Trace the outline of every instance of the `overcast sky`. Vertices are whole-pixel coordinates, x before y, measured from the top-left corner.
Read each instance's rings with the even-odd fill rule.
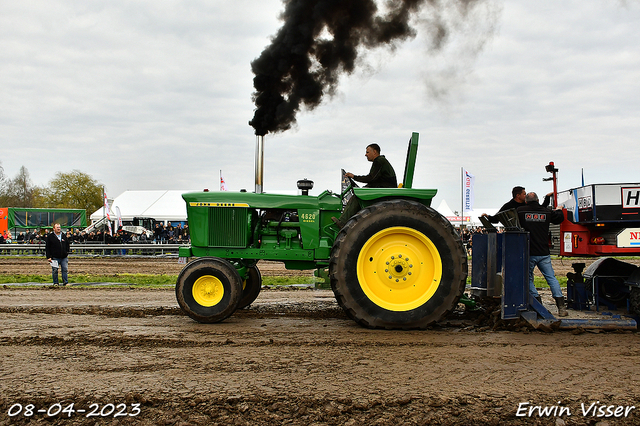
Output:
[[[421,133],[414,187],[438,188],[435,206],[444,198],[454,211],[460,208],[461,166],[476,176],[475,207],[497,208],[509,199],[514,184],[544,194],[552,189],[543,166],[553,160],[558,168],[560,190],[580,186],[582,167],[586,183],[640,182],[640,1],[589,0],[481,1],[470,16],[462,17],[453,9],[443,14],[453,30],[441,51],[431,50],[428,37],[432,16],[427,8],[414,18],[418,36],[394,49],[367,52],[361,69],[341,79],[338,94],[310,112],[300,112],[296,129],[266,137],[264,189],[268,192],[295,191],[297,179],[306,178],[315,181],[314,195],[325,189],[339,191],[340,169],[366,175],[370,166],[364,156],[366,145],[376,141],[401,176],[410,132]],[[56,172],[83,171],[105,185],[110,198],[126,190],[218,188],[221,169],[229,190],[254,189],[255,136],[248,122],[253,116],[251,61],[260,55],[282,23],[277,19],[283,8],[281,0],[219,0],[79,1],[36,0],[3,3],[0,19],[0,160],[7,176],[13,178],[24,164],[35,185],[46,185]]]

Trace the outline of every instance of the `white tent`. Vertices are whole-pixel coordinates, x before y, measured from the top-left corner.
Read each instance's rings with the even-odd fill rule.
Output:
[[[482,208],[478,208],[471,211],[465,211],[464,220],[463,224],[467,226],[483,226],[478,217],[485,213],[493,216],[499,210],[495,208],[490,208],[486,209]],[[460,215],[455,213],[449,206],[444,198],[440,203],[436,210],[454,225],[459,227],[461,220]]]
[[[157,221],[172,222],[187,221],[186,205],[181,195],[186,192],[195,192],[195,190],[150,190],[146,191],[140,190],[138,191],[126,191],[115,198],[111,204],[109,214],[112,221],[117,219],[116,215],[117,207],[119,208],[123,221],[130,221],[135,217],[148,217],[156,219]],[[89,216],[92,222],[99,220],[103,218],[103,209],[102,207]]]
[[[438,207],[436,209],[440,214],[444,216],[449,220],[453,220],[451,219],[457,216],[451,209],[446,201],[446,200],[443,199],[440,203]],[[458,218],[458,222],[460,220],[459,216]]]

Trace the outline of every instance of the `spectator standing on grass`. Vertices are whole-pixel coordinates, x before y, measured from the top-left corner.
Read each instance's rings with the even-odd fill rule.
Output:
[[[174,229],[170,222],[169,221],[166,230],[166,238],[168,243],[173,243],[174,233]]]
[[[156,243],[160,243],[161,242],[162,230],[158,221],[155,225],[154,232],[154,239]]]
[[[61,227],[59,223],[55,223],[53,228],[53,232],[47,234],[45,241],[45,249],[46,257],[52,268],[52,273],[53,285],[55,286],[59,285],[58,276],[58,271],[59,267],[61,270],[63,285],[68,285],[68,254],[70,250],[69,240],[65,234],[61,231]]]
[[[565,301],[558,281],[552,266],[549,248],[549,223],[560,224],[564,219],[564,215],[562,209],[551,210],[539,204],[539,199],[536,193],[532,192],[526,194],[526,205],[518,208],[517,210],[520,226],[530,233],[529,280],[529,284],[530,294],[539,301],[541,301],[540,297],[534,284],[534,269],[537,266],[550,287],[558,309],[558,316],[566,316],[568,315],[565,305]]]
[[[161,230],[161,242],[164,243],[167,241],[168,237],[168,227],[163,224],[162,223]]]

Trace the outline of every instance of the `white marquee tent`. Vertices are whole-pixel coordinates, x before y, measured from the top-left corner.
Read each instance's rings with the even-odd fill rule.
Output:
[[[136,191],[126,191],[115,198],[110,205],[110,210],[109,214],[112,221],[117,219],[116,211],[118,206],[123,221],[130,221],[135,217],[148,217],[153,218],[159,221],[170,222],[187,221],[186,205],[181,195],[186,192],[195,192],[195,190],[138,190]],[[100,208],[90,215],[90,219],[93,223],[103,218],[103,208]]]

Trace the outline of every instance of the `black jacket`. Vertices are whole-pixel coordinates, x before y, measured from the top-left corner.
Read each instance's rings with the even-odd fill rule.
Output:
[[[537,202],[530,202],[523,206],[517,209],[520,226],[530,233],[530,256],[545,256],[550,254],[549,249],[549,223],[560,224],[564,219],[564,215],[562,210],[551,210],[542,206]]]
[[[70,250],[70,246],[67,237],[64,232],[61,232],[61,242],[53,231],[47,234],[45,242],[46,244],[46,258],[66,258]]]
[[[365,176],[361,175],[354,176],[353,179],[360,182],[367,183],[366,187],[375,188],[395,188],[398,186],[395,171],[384,155],[380,155],[374,159],[369,174]]]
[[[511,199],[511,200],[504,204],[498,211],[498,213],[512,209],[517,209],[520,207],[527,205],[524,203],[518,203],[515,199]],[[498,223],[499,221],[497,215],[492,216],[490,215],[486,215],[491,223]],[[542,207],[547,207],[550,203],[550,196],[546,195],[543,202]]]
[[[519,203],[513,199],[511,199],[511,200],[503,205],[498,211],[498,213],[512,209],[516,209],[527,204],[523,203]],[[497,215],[491,216],[493,215],[487,215],[488,218],[491,223],[498,223],[499,221]]]

